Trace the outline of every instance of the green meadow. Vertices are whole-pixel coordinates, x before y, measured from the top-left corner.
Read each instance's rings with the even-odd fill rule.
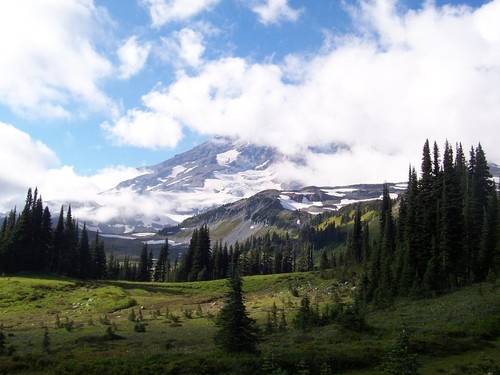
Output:
[[[0,374],[301,374],[384,374],[379,366],[404,323],[410,332],[411,348],[418,356],[420,374],[477,374],[498,373],[499,360],[500,290],[498,283],[483,283],[456,290],[435,298],[419,300],[399,299],[389,308],[375,310],[368,305],[363,311],[368,328],[356,332],[337,324],[312,327],[306,331],[294,328],[292,323],[304,296],[308,296],[313,307],[319,311],[334,303],[351,305],[354,284],[334,274],[327,277],[316,272],[244,277],[245,302],[247,310],[263,330],[258,355],[230,355],[220,352],[213,344],[213,336],[216,330],[214,319],[222,305],[226,280],[186,283],[146,283],[119,281],[85,281],[55,277],[28,275],[0,278],[0,327],[4,334],[3,353],[0,357]],[[286,330],[265,334],[266,322],[274,303],[280,316],[285,316]]]

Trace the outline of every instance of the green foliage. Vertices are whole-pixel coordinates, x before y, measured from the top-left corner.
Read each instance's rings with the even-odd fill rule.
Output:
[[[184,309],[184,307],[181,311],[185,318],[190,319],[194,318],[193,317],[193,310],[191,309]]]
[[[73,320],[69,320],[69,319],[70,318],[66,317],[65,321],[63,325],[63,327],[67,330],[65,331],[72,332],[75,328],[75,324]]]
[[[111,321],[108,315],[106,314],[102,316],[99,319],[101,324],[104,325],[111,325]]]
[[[7,341],[7,337],[5,334],[3,330],[3,326],[0,326],[0,357],[3,356],[12,356],[15,352],[16,351],[14,345],[10,344],[9,345]]]
[[[128,320],[132,322],[136,322],[137,318],[135,312],[135,311],[136,310],[132,309],[129,314],[128,316]]]
[[[42,343],[42,349],[44,353],[50,353],[50,346],[51,340],[49,334],[48,327],[45,326],[44,329],[44,333]]]
[[[301,360],[303,369],[315,375],[323,372],[372,374],[381,373],[374,368],[384,356],[384,352],[393,342],[392,332],[399,332],[401,317],[412,327],[410,348],[419,353],[422,373],[478,373],[479,368],[494,368],[499,365],[497,357],[499,328],[498,297],[499,285],[486,283],[466,287],[428,299],[414,300],[396,298],[392,307],[377,311],[369,305],[361,310],[370,329],[357,331],[342,327],[337,319],[325,320],[327,316],[338,317],[353,304],[352,279],[323,279],[318,272],[298,274],[253,276],[246,277],[243,286],[246,309],[261,326],[265,326],[267,312],[271,312],[276,301],[278,321],[282,312],[292,321],[300,306],[300,298],[293,298],[288,287],[290,282],[304,295],[309,295],[311,310],[319,306],[320,326],[314,326],[306,333],[296,329],[278,330],[258,343],[258,350],[266,354],[262,357],[253,354],[227,353],[213,348],[213,338],[218,328],[207,319],[208,312],[216,313],[222,305],[221,297],[226,291],[223,281],[183,283],[151,283],[102,281],[93,286],[64,279],[41,279],[13,277],[0,278],[0,301],[6,339],[6,348],[16,347],[14,356],[0,356],[0,369],[9,374],[65,373],[88,374],[135,374],[177,373],[262,374],[264,358],[272,353],[276,371],[297,375]],[[123,293],[135,299],[148,311],[161,310],[162,318],[147,321],[146,333],[135,333],[133,323],[125,324],[130,308],[113,312],[114,306],[105,301],[97,303],[97,297],[119,301]],[[63,321],[67,315],[79,329],[70,334],[63,329],[51,329],[57,312]],[[112,339],[108,333],[119,333],[112,323],[106,326],[85,324],[91,318],[96,321],[105,314],[119,324],[121,339]],[[187,320],[181,315],[181,307],[195,310],[198,303],[203,309],[204,317]],[[50,340],[50,357],[41,351],[43,324],[49,325]],[[76,301],[87,300],[92,295],[97,304],[74,310],[71,305]],[[173,329],[167,316],[175,315],[181,324]],[[32,293],[39,295],[42,289],[45,295],[30,303]],[[28,344],[29,337],[38,338],[38,347]],[[359,274],[360,268],[354,268],[343,275]],[[22,309],[17,307],[21,297],[23,302]]]
[[[255,320],[251,318],[245,308],[242,287],[242,279],[238,270],[234,268],[228,280],[229,291],[226,293],[224,305],[221,309],[216,319],[215,324],[218,329],[214,337],[215,344],[225,352],[244,352],[253,353],[257,350],[256,346],[258,341],[258,332]]]
[[[419,363],[417,355],[411,347],[409,330],[403,322],[400,332],[396,341],[388,350],[381,366],[385,373],[391,375],[414,375],[418,374]]]
[[[312,308],[310,304],[310,300],[308,296],[306,296],[301,299],[299,311],[297,313],[293,322],[294,327],[303,331],[304,332],[309,331],[313,326],[317,326],[320,321],[320,317],[317,309]]]
[[[143,333],[146,332],[146,324],[141,322],[136,322],[134,325],[134,331],[139,333]]]

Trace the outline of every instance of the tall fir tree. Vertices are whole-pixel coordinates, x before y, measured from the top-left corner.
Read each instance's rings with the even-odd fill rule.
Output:
[[[257,349],[258,337],[258,330],[256,326],[256,321],[250,317],[245,307],[242,287],[243,281],[238,269],[235,268],[230,271],[230,275],[228,281],[228,291],[225,295],[225,302],[218,315],[215,322],[217,329],[214,338],[215,345],[226,352],[234,353],[235,352],[242,352],[255,353]]]
[[[168,238],[166,238],[165,243],[161,246],[158,258],[154,268],[154,272],[153,279],[156,282],[163,282],[167,280],[168,276],[168,271],[167,266],[169,254],[169,249]]]
[[[141,250],[139,260],[137,279],[137,281],[141,281],[143,282],[150,281],[150,276],[148,264],[149,264],[149,258],[148,247],[147,243],[144,243]]]
[[[84,223],[80,236],[79,243],[77,249],[79,260],[79,268],[77,271],[78,276],[85,279],[92,277],[92,263],[90,247],[89,242],[88,232],[87,230],[86,223]]]

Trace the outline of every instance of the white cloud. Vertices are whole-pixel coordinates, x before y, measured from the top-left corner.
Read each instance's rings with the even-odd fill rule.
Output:
[[[79,202],[100,202],[100,193],[115,187],[119,182],[138,176],[141,172],[135,168],[120,166],[104,168],[91,176],[82,176],[77,174],[72,166],[61,166],[57,157],[53,151],[40,141],[32,139],[28,134],[11,125],[0,122],[0,157],[5,162],[0,163],[0,212],[5,212],[15,207],[22,208],[27,190],[36,186],[45,201],[60,202],[76,202],[77,207]],[[87,219],[84,215],[80,219]]]
[[[117,52],[120,61],[119,72],[120,79],[127,79],[136,74],[143,68],[145,64],[151,49],[151,44],[147,43],[142,44],[138,42],[136,36],[132,36],[126,40],[124,44],[119,48]]]
[[[143,97],[143,102],[147,108],[151,108],[151,111],[144,111],[133,109],[128,111],[126,116],[122,117],[112,124],[107,122],[101,125],[109,139],[118,145],[127,145],[145,148],[172,148],[176,146],[182,138],[182,126],[177,121],[167,114],[162,113],[161,109],[157,110],[149,104],[150,98],[156,96],[155,92]]]
[[[59,161],[54,153],[45,145],[39,141],[33,139],[27,134],[19,130],[11,125],[0,122],[0,150],[2,162],[0,165],[0,212],[12,209],[15,205],[19,205],[23,200],[28,188],[32,187],[33,181],[42,182],[45,170],[58,165]]]
[[[0,2],[0,44],[1,48],[0,69],[0,101],[18,112],[33,116],[39,116],[68,118],[73,116],[71,105],[75,105],[80,109],[107,110],[115,108],[110,99],[100,88],[101,81],[112,73],[112,66],[108,59],[98,52],[94,44],[94,31],[102,29],[108,19],[103,9],[94,6],[91,0],[70,0],[66,1],[50,0],[39,1],[17,0]]]
[[[201,33],[190,28],[184,28],[179,31],[174,32],[172,38],[162,38],[162,49],[160,53],[164,60],[170,61],[176,65],[182,66],[186,64],[191,67],[199,67],[203,62],[202,58],[205,48],[203,41],[203,36]]]
[[[259,16],[259,20],[263,25],[277,24],[286,21],[294,22],[298,20],[302,11],[301,9],[295,9],[291,8],[288,4],[288,0],[265,0],[263,3],[262,0],[259,4],[252,7],[251,10]]]
[[[500,111],[500,31],[496,20],[500,19],[500,0],[493,1],[476,10],[463,7],[436,7],[429,1],[421,10],[397,13],[397,1],[379,0],[362,3],[358,35],[349,35],[338,39],[314,58],[307,60],[299,56],[290,56],[281,63],[258,63],[239,58],[224,58],[203,63],[196,74],[179,73],[175,82],[166,87],[156,88],[144,97],[144,108],[131,110],[126,117],[106,126],[108,133],[127,144],[139,144],[143,147],[172,147],[181,137],[181,126],[205,135],[224,135],[273,146],[288,154],[304,154],[309,172],[325,179],[324,183],[366,182],[366,172],[379,180],[406,179],[408,162],[419,166],[421,149],[425,139],[436,140],[441,146],[447,138],[453,143],[460,140],[464,145],[475,145],[481,141],[490,161],[500,162],[500,149],[496,146]],[[345,145],[347,150],[326,161],[308,154],[308,146]],[[171,134],[170,141],[159,141],[153,134],[159,134]],[[145,128],[149,119],[151,134],[147,137],[140,131]],[[297,169],[287,169],[297,175]]]
[[[208,10],[217,4],[221,0],[143,0],[142,2],[148,7],[152,22],[153,27],[160,27],[170,22],[185,20],[195,16],[201,12]]]

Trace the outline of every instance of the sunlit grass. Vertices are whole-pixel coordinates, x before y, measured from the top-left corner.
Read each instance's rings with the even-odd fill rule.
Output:
[[[402,321],[410,328],[414,347],[420,355],[423,374],[452,373],[454,366],[470,367],[480,362],[483,357],[495,358],[498,351],[499,303],[499,285],[486,283],[461,289],[433,299],[415,301],[403,300],[384,310],[367,310],[366,319],[370,329],[365,332],[351,332],[334,324],[304,332],[290,328],[302,297],[309,296],[312,305],[321,309],[327,304],[352,302],[352,284],[335,278],[324,279],[317,272],[244,277],[243,284],[247,310],[263,329],[272,304],[285,313],[288,328],[285,332],[265,336],[259,346],[262,353],[260,357],[243,356],[243,366],[214,349],[213,338],[216,328],[213,321],[223,303],[223,296],[227,289],[225,280],[185,283],[144,283],[120,281],[85,282],[63,278],[42,278],[35,276],[0,278],[0,324],[7,336],[7,344],[16,347],[15,357],[0,357],[0,373],[9,369],[8,373],[43,373],[47,366],[52,372],[67,373],[83,370],[82,364],[87,364],[86,373],[133,373],[132,369],[138,367],[166,373],[184,370],[184,373],[200,373],[202,368],[227,369],[227,373],[242,366],[253,374],[262,364],[263,358],[272,353],[277,362],[291,373],[301,359],[312,366],[327,361],[337,373],[377,374],[376,364],[380,362],[385,350],[394,340]],[[48,357],[42,350],[44,327],[48,327],[51,353]],[[129,318],[132,311],[145,327],[145,332],[137,332]],[[105,337],[109,328],[122,339],[111,340]],[[51,360],[46,366],[40,365],[44,359]],[[116,372],[110,372],[109,367],[117,366]]]

